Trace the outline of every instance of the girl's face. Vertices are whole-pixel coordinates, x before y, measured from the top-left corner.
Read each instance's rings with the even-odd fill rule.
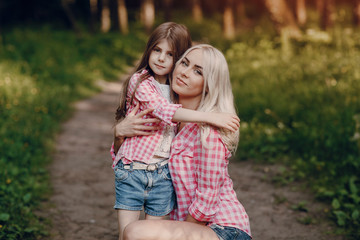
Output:
[[[188,99],[192,101],[196,101],[200,102],[202,95],[204,83],[203,70],[203,64],[202,66],[203,58],[202,49],[194,49],[187,54],[175,68],[173,74],[172,87],[173,91],[179,95],[179,99]]]
[[[162,84],[165,84],[167,79],[167,75],[171,72],[174,62],[173,57],[173,52],[167,40],[163,39],[153,48],[150,54],[149,59],[149,66],[152,70],[154,72],[155,76],[154,76],[157,81]]]

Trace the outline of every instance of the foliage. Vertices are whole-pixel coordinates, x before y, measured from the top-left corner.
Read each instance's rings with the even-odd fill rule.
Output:
[[[241,139],[238,151],[238,156],[245,159],[250,158],[265,159],[272,162],[282,160],[287,163],[292,171],[286,173],[291,174],[293,179],[306,179],[311,183],[319,198],[332,203],[332,214],[339,226],[344,228],[353,237],[359,237],[360,183],[360,94],[360,33],[335,28],[332,33],[318,32],[314,31],[307,34],[302,41],[297,42],[286,39],[261,38],[233,43],[226,53],[232,77],[235,100],[241,120]]]
[[[132,34],[125,36],[114,33],[103,35],[84,35],[77,38],[72,32],[53,29],[49,26],[41,28],[24,29],[18,28],[4,33],[0,50],[0,146],[0,239],[31,239],[35,239],[36,235],[46,235],[40,218],[34,214],[41,200],[45,199],[49,191],[48,173],[45,168],[49,160],[49,154],[52,149],[52,140],[61,120],[65,119],[71,112],[70,103],[97,91],[95,81],[100,79],[115,80],[127,65],[132,65],[137,58],[144,46],[145,36],[137,34]]]

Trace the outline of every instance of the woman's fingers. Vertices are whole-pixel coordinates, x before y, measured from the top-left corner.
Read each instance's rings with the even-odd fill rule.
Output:
[[[141,104],[137,103],[133,110],[127,115],[130,116],[135,116],[137,111],[139,110],[140,106],[140,105]]]

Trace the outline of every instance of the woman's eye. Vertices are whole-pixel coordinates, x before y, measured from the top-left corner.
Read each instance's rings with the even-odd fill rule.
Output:
[[[199,75],[202,75],[202,72],[199,70],[195,70],[195,73]]]
[[[187,63],[185,61],[181,61],[181,65],[186,66],[187,66]]]
[[[155,52],[160,52],[160,49],[154,49]]]
[[[168,53],[168,56],[173,57],[173,54],[172,53]]]

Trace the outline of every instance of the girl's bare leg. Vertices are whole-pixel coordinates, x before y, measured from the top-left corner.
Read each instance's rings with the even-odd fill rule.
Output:
[[[138,220],[139,220],[140,215],[140,211],[121,210],[117,210],[118,219],[119,233],[119,240],[123,240],[124,239],[123,236],[124,230],[127,225]]]
[[[124,232],[124,240],[189,240],[197,240],[201,239],[212,240],[219,240],[219,239],[213,230],[209,227],[202,225],[194,223],[178,221],[164,220],[142,220],[131,223],[127,226]]]

